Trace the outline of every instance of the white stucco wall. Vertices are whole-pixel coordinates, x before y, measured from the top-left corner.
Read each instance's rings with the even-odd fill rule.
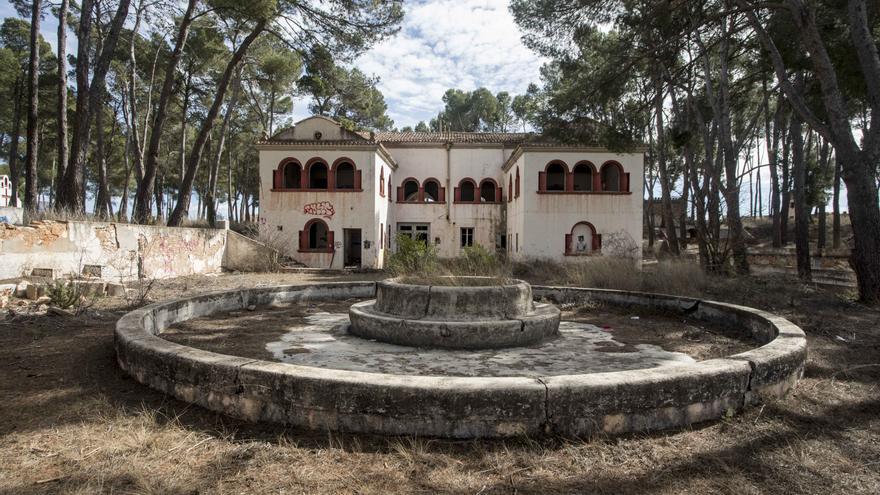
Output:
[[[546,258],[575,262],[579,257],[565,256],[565,235],[579,222],[590,222],[602,237],[602,254],[625,254],[619,248],[629,245],[639,247],[642,231],[643,153],[618,154],[594,149],[552,148],[544,149],[526,148],[506,171],[504,165],[515,149],[501,145],[452,143],[385,144],[390,159],[373,143],[343,130],[327,119],[306,119],[288,135],[307,140],[317,131],[322,133],[322,140],[342,139],[350,141],[337,145],[326,143],[278,143],[260,144],[261,220],[288,233],[290,246],[287,254],[311,267],[343,268],[343,228],[358,228],[363,232],[362,267],[382,268],[389,225],[391,229],[391,250],[396,249],[394,241],[400,224],[430,224],[430,241],[436,243],[440,257],[453,257],[461,254],[461,228],[474,227],[474,243],[494,251],[497,235],[507,234],[508,253],[513,259]],[[630,175],[629,194],[537,194],[539,173],[552,160],[561,160],[570,166],[582,160],[589,160],[598,168],[607,161],[618,161]],[[351,159],[362,174],[362,192],[317,191],[272,191],[272,173],[284,159],[293,158],[304,164],[316,156],[331,164],[343,156]],[[324,202],[333,206],[333,215],[323,218],[335,235],[336,249],[335,253],[301,253],[297,251],[299,231],[316,215],[304,212],[304,205]],[[422,187],[428,178],[437,179],[445,190],[445,203],[413,203],[397,201],[397,190],[407,178],[414,178]],[[503,189],[499,203],[485,204],[455,203],[455,189],[463,178],[474,179],[479,197],[479,183],[489,177]],[[515,182],[517,168],[520,174],[520,196],[508,203],[510,182]],[[393,178],[383,197],[380,193],[380,176],[386,180]]]
[[[564,240],[575,224],[585,221],[591,223],[602,237],[602,254],[625,255],[622,249],[628,245],[640,248],[642,235],[643,179],[643,155],[639,153],[621,154],[606,152],[571,152],[550,151],[546,152],[525,152],[522,157],[521,182],[522,222],[515,224],[520,233],[520,250],[515,257],[521,259],[532,257],[550,258],[561,261],[566,260]],[[581,160],[589,160],[598,168],[607,161],[617,161],[623,166],[624,172],[630,174],[629,194],[590,193],[586,194],[538,194],[539,174],[553,160],[563,160],[570,167]]]

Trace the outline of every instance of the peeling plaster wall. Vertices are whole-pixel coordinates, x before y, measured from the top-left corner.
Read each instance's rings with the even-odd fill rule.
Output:
[[[196,274],[220,273],[226,246],[226,230],[176,228],[93,222],[54,222],[46,221],[23,227],[0,224],[0,279],[30,276],[33,269],[52,269],[55,277],[81,273],[84,265],[101,265],[101,277],[110,280],[135,280],[140,273],[147,278],[168,278]]]
[[[21,224],[23,220],[23,209],[9,206],[0,206],[0,224],[6,223],[13,224]]]

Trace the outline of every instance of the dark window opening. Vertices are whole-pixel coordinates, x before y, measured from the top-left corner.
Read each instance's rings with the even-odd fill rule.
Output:
[[[480,188],[480,194],[482,202],[496,202],[496,188],[495,184],[490,181],[486,180],[481,183]]]
[[[425,202],[435,202],[439,201],[440,196],[439,189],[440,191],[439,185],[436,181],[430,180],[432,181],[427,181],[424,185]]]
[[[460,229],[460,245],[462,248],[467,247],[472,247],[473,245],[474,228],[470,227],[464,227]]]
[[[460,189],[460,201],[465,202],[475,202],[475,187],[473,183],[469,181],[466,181],[461,184]]]
[[[546,177],[546,185],[548,191],[565,191],[565,169],[561,164],[555,163],[547,166]]]
[[[592,191],[592,170],[590,166],[586,164],[580,164],[575,167],[573,173],[573,186],[575,191]]]
[[[355,173],[354,166],[349,163],[342,163],[336,167],[336,189],[354,189],[355,185]]]
[[[614,192],[620,191],[620,170],[615,164],[607,164],[602,167],[601,175],[602,183],[602,190]]]
[[[414,180],[408,180],[403,184],[404,201],[410,202],[414,202],[418,201],[418,193],[419,188],[418,183]]]
[[[299,189],[301,186],[301,180],[302,170],[299,164],[295,163],[288,163],[284,168],[284,175],[283,188],[294,189]]]
[[[320,163],[314,163],[309,170],[309,187],[312,189],[328,189],[328,176],[327,165]]]
[[[328,249],[328,227],[322,222],[314,222],[309,228],[309,240],[308,249]]]

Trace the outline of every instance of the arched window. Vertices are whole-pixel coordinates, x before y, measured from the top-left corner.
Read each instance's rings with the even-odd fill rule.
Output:
[[[424,193],[424,202],[443,202],[445,199],[441,193],[441,188],[439,182],[435,179],[428,179],[423,183]]]
[[[484,179],[480,184],[480,202],[497,202],[497,185],[494,180],[490,179]]]
[[[513,187],[513,183],[512,174],[508,176],[509,180],[508,190],[507,201],[510,202],[512,201]]]
[[[389,202],[391,201],[392,191],[392,178],[390,174],[387,180],[387,184],[388,198]]]
[[[573,172],[573,187],[574,191],[592,191],[593,187],[593,166],[587,162],[581,162],[574,167]]]
[[[409,202],[419,202],[419,186],[418,182],[414,179],[408,179],[404,181],[402,188],[403,193],[403,197],[402,201]]]
[[[385,197],[385,187],[384,172],[384,168],[383,166],[380,170],[379,187],[379,193],[381,197]]]
[[[471,179],[462,179],[458,185],[456,199],[457,202],[472,203],[476,201],[476,183]]]
[[[546,191],[565,191],[565,186],[567,171],[564,164],[557,162],[553,162],[548,165],[545,172],[546,174]]]
[[[336,189],[355,189],[355,168],[353,164],[349,162],[341,162],[336,165],[335,172],[335,177]]]
[[[621,191],[621,179],[622,173],[620,165],[615,162],[607,162],[602,166],[601,173],[601,179],[602,191],[616,192]]]
[[[589,222],[582,221],[574,225],[569,234],[565,234],[565,255],[587,255],[601,251],[601,235],[597,235],[595,227]]]
[[[328,166],[324,163],[319,161],[312,163],[308,168],[309,182],[309,189],[328,189]]]
[[[283,174],[283,182],[282,187],[286,189],[297,189],[301,188],[301,183],[302,169],[299,163],[292,161],[284,165]]]
[[[518,167],[516,168],[515,189],[515,196],[517,199],[520,195],[520,173]]]
[[[300,231],[300,251],[304,251],[329,252],[333,250],[334,238],[334,234],[323,220],[319,219],[312,219],[306,223],[304,230]]]

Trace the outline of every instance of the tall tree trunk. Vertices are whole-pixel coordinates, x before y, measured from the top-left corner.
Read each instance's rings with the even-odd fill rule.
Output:
[[[129,133],[126,135],[124,147],[123,157],[125,169],[125,178],[123,182],[123,189],[117,214],[118,221],[123,222],[128,222],[128,208],[129,190],[132,170],[133,166],[130,159],[131,142],[137,137]],[[123,108],[125,105],[123,102]]]
[[[233,185],[232,180],[233,176],[232,171],[232,150],[230,149],[228,153],[227,176],[227,213],[226,217],[230,223],[233,219]]]
[[[801,121],[795,113],[792,118],[790,130],[792,153],[792,171],[794,186],[795,220],[795,234],[796,256],[798,276],[805,281],[811,281],[811,273],[809,239],[809,211],[806,199],[806,163]]]
[[[662,216],[665,227],[665,233],[671,253],[677,257],[680,253],[680,246],[675,226],[675,221],[672,208],[671,190],[672,186],[667,167],[666,152],[665,125],[663,115],[663,103],[665,99],[665,88],[661,77],[657,75],[654,79],[654,88],[655,92],[654,103],[655,122],[657,137],[656,156],[661,188]]]
[[[819,207],[818,230],[817,250],[820,254],[826,248],[827,242],[827,225],[826,210],[827,200],[823,190],[822,192],[821,203]],[[818,161],[820,170],[827,173],[830,165],[830,147],[827,140],[823,140],[819,152],[819,157]]]
[[[833,200],[832,207],[833,211],[832,216],[832,247],[838,250],[841,246],[841,230],[840,207],[841,173],[841,163],[836,153],[835,152],[834,165]]]
[[[137,102],[137,73],[136,50],[136,42],[145,7],[143,0],[141,0],[136,7],[136,11],[135,22],[131,33],[129,47],[129,72],[128,91],[130,96],[128,100],[129,126],[129,132],[132,136],[132,139],[126,141],[126,148],[130,144],[134,144],[134,166],[137,172],[138,181],[143,173],[143,159],[144,155],[143,146],[140,138]],[[128,184],[125,184],[125,191],[127,194]],[[155,63],[153,69],[155,72]],[[153,89],[150,86],[149,91]]]
[[[769,109],[769,103],[765,103],[765,138],[767,146],[768,164],[770,170],[771,180],[770,214],[772,218],[772,246],[779,249],[782,245],[781,224],[780,186],[779,171],[779,154],[781,130],[783,123],[783,95],[778,95],[772,128]],[[764,84],[766,89],[766,80]]]
[[[214,100],[194,143],[188,160],[186,173],[178,201],[168,220],[168,226],[178,226],[186,214],[186,210],[192,191],[192,187],[204,147],[218,114],[231,79],[236,68],[252,43],[263,31],[266,25],[266,20],[261,20],[256,23],[252,31],[235,51],[226,68],[219,82]]]
[[[68,79],[67,74],[67,19],[69,7],[69,0],[61,0],[58,17],[57,44],[57,67],[59,79],[57,89],[57,137],[56,176],[56,190],[65,174],[65,171],[69,157],[68,139],[67,108]]]
[[[846,99],[839,83],[837,70],[830,56],[816,17],[815,5],[798,0],[789,0],[785,2],[820,87],[825,120],[820,119],[809,107],[790,81],[784,59],[751,6],[744,0],[736,0],[740,7],[746,7],[745,12],[751,25],[767,50],[781,86],[801,118],[831,143],[841,164],[841,176],[847,187],[850,215],[854,240],[851,262],[858,281],[860,299],[867,304],[880,304],[880,206],[877,199],[876,162],[880,152],[880,124],[875,117],[880,110],[880,55],[868,22],[867,8],[865,0],[848,0],[848,20],[849,33],[865,84],[867,101],[872,113],[871,127],[863,130],[864,138],[860,146],[853,135]]]
[[[780,225],[780,245],[783,246],[787,245],[789,241],[789,222],[791,199],[791,173],[790,175],[791,165],[790,161],[791,153],[791,140],[789,136],[782,140],[782,160],[781,181],[782,185],[781,196]]]
[[[98,178],[97,191],[95,203],[95,214],[100,218],[109,218],[109,214],[107,206],[109,201],[109,190],[107,176],[107,168],[103,109],[99,109],[94,115],[96,135],[96,145],[95,152],[93,156],[97,161],[96,165]]]
[[[91,31],[91,13],[93,5],[91,0],[83,0],[78,36],[77,77],[77,117],[72,140],[72,150],[59,197],[60,206],[73,211],[84,211],[85,203],[85,185],[84,176],[90,138],[92,117],[98,110],[103,101],[106,83],[106,76],[128,13],[130,0],[120,0],[107,34],[101,42],[101,49],[93,69],[91,82],[88,81],[89,63],[89,44],[83,41],[89,39]]]
[[[241,74],[240,69],[233,84],[233,90],[219,133],[216,154],[211,164],[211,168],[205,201],[207,209],[207,219],[209,224],[212,228],[216,228],[216,193],[217,183],[223,151],[224,151],[225,141],[231,119],[235,111],[240,94],[241,86],[240,78]]]
[[[162,89],[156,110],[156,116],[152,126],[149,145],[144,166],[144,174],[138,185],[135,201],[134,212],[134,221],[138,223],[146,223],[151,213],[150,203],[154,190],[157,175],[160,143],[165,122],[167,118],[167,108],[171,98],[174,82],[174,78],[189,31],[193,18],[193,14],[198,0],[189,0],[186,11],[181,21],[173,50],[166,67]],[[159,214],[161,217],[161,206],[157,204]]]
[[[8,163],[10,171],[11,195],[12,206],[17,207],[19,199],[18,188],[20,176],[19,163],[20,159],[19,152],[19,147],[22,115],[22,106],[24,87],[24,82],[23,77],[16,77],[15,88],[15,100],[13,106],[13,123],[11,139],[9,149]]]
[[[39,81],[40,47],[39,43],[42,0],[34,0],[32,4],[32,13],[30,39],[30,47],[28,77],[28,110],[26,164],[25,175],[25,188],[24,209],[36,212],[38,206],[37,179],[37,166],[39,146],[38,124],[39,114]]]

